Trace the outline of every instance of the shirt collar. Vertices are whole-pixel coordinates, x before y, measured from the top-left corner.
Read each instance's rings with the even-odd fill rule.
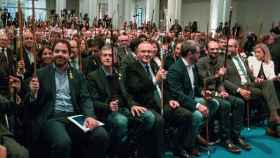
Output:
[[[212,59],[211,57],[207,56],[209,64],[214,65],[216,65],[218,63],[218,59]]]
[[[66,74],[67,70],[68,72],[69,66],[68,64],[66,71],[61,71],[53,62],[52,67],[54,68],[55,72],[56,72],[60,74]]]
[[[107,71],[102,65],[101,67],[104,72],[106,77],[110,76],[114,76],[113,75],[112,73]]]
[[[190,64],[182,57],[182,60],[185,66],[188,67],[193,67],[193,63],[192,65]]]
[[[146,65],[150,68],[150,63],[148,63],[146,64],[140,61],[139,61],[141,65],[142,65],[145,69]]]

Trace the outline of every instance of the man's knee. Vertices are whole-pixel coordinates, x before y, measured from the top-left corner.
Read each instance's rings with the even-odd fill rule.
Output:
[[[13,158],[29,158],[29,154],[28,150],[23,147],[22,146],[20,150],[14,150],[13,152],[9,152],[8,150],[8,157]]]
[[[245,101],[240,98],[236,97],[235,100],[235,105],[239,107],[245,107]]]
[[[192,114],[192,121],[193,119],[192,123],[194,127],[198,127],[203,124],[203,117],[202,113],[198,111],[194,111]]]
[[[219,100],[219,102],[220,106],[219,106],[221,110],[230,110],[231,106],[231,103],[229,101],[222,99],[223,100]]]
[[[56,139],[56,141],[52,142],[50,142],[51,148],[53,148],[57,149],[61,151],[66,151],[64,152],[69,151],[71,151],[71,147],[72,143],[71,139],[68,137],[63,137],[65,138]]]
[[[13,158],[28,158],[29,156],[28,150],[21,145],[16,142],[13,138],[5,137],[3,137],[4,145],[5,146],[1,146],[1,150],[0,152],[2,155],[3,157],[3,153],[5,156],[5,151],[7,155],[8,153],[8,157]]]
[[[180,120],[185,123],[188,123],[193,121],[193,117],[191,112],[188,110],[184,108],[179,108],[177,109],[179,110],[174,112],[178,112],[178,120]]]
[[[121,129],[127,128],[128,124],[128,118],[126,116],[119,113],[115,113],[108,121],[110,122],[111,125],[112,123],[112,127],[119,128],[123,128]]]
[[[208,101],[208,106],[211,113],[215,113],[219,108],[221,106],[218,100],[214,99],[212,99]]]
[[[90,132],[89,136],[88,141],[90,141],[90,143],[103,145],[103,146],[107,146],[108,145],[110,140],[108,132],[104,129],[106,128],[101,127],[97,127],[97,128],[91,131]]]
[[[154,115],[151,111],[147,111],[145,112],[141,115],[141,119],[145,130],[149,130],[152,129],[156,121],[156,118],[155,113]]]

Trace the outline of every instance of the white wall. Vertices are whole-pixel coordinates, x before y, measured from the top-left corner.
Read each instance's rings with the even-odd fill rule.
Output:
[[[263,26],[261,30],[261,34],[267,33],[270,29],[273,21],[276,23],[280,20],[280,0],[232,0],[233,11],[232,26],[236,22],[240,23],[245,31],[253,31],[257,33],[259,32],[260,25],[262,22]],[[182,13],[181,24],[184,25],[190,21],[198,20],[198,27],[200,31],[206,31],[207,24],[209,20],[210,10],[210,0],[183,0],[182,5]]]
[[[184,0],[182,1],[181,20],[181,25],[184,26],[190,21],[198,21],[198,29],[201,31],[206,31],[207,23],[209,23],[210,4],[210,0]]]
[[[280,21],[280,10],[279,12],[280,4],[280,0],[237,0],[236,5],[235,3],[236,9],[236,20],[243,25],[245,30],[253,31],[257,33],[259,32],[261,22],[263,25],[263,27],[261,31],[261,34],[268,33],[271,28],[272,22],[274,21],[276,22]]]

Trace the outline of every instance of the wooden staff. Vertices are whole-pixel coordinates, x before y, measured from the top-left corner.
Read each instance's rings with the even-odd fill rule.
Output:
[[[257,37],[259,40],[262,32],[263,27],[263,23],[261,22],[259,26]]]
[[[154,9],[153,9],[152,13],[151,24],[150,22],[149,30],[150,34],[152,34],[153,29],[153,25],[154,13]],[[151,35],[151,36],[152,36],[153,35]]]
[[[161,96],[160,100],[161,99],[160,101],[161,115],[165,114],[164,113],[164,109],[163,111],[164,105],[164,82],[162,78],[161,82],[161,86],[160,84],[161,88]],[[160,69],[164,69],[165,61],[166,53],[163,48],[161,48],[160,53],[161,60],[161,64]]]
[[[113,73],[115,76],[116,71],[114,71],[114,66],[117,70],[118,72],[117,63],[118,65],[118,60],[116,52],[114,50],[115,42],[113,38],[113,25],[112,23],[110,30],[110,42],[112,54],[112,61]]]
[[[98,0],[98,15],[100,19],[101,17],[101,4]]]
[[[110,42],[112,54],[112,62],[113,70],[114,70],[114,66],[116,67],[118,61],[117,60],[117,56],[114,51],[114,45],[115,45],[113,37],[113,19],[115,12],[115,10],[112,15],[112,19],[110,29]],[[117,73],[114,71],[113,72],[113,75],[116,75],[114,73]]]
[[[77,40],[78,55],[79,67],[80,71],[82,72],[83,71],[82,58],[81,52],[82,53],[80,49],[81,47],[81,25],[82,24],[78,25],[77,32],[78,39]]]
[[[208,44],[209,38],[209,22],[207,22],[207,24],[206,28],[207,26],[206,31],[206,46]]]
[[[226,50],[224,60],[224,64],[223,64],[225,68],[227,65],[227,60],[228,52],[229,42],[230,36],[230,32],[227,34],[227,35]],[[229,28],[231,28],[232,13],[232,7],[230,7],[229,22]],[[228,30],[230,31],[230,29]]]
[[[271,27],[271,31],[275,26],[275,24],[273,20]]]
[[[209,142],[209,118],[207,115],[205,118],[205,128],[206,132],[205,130],[207,145],[207,151],[208,157],[210,157],[210,153]],[[209,94],[206,93],[208,92],[206,92],[208,88],[207,80],[205,79],[204,78],[203,85],[203,90],[205,91],[204,98],[205,99],[207,108],[208,108],[208,100]]]
[[[36,39],[35,31],[36,33],[35,18],[35,4],[34,0],[32,0],[32,22],[31,20],[32,24],[32,29],[31,29],[33,36],[34,40],[33,45],[31,49],[31,54],[32,52],[34,60],[33,69],[33,77],[36,77],[37,76],[36,71],[37,73],[37,61],[36,46],[36,41],[35,37]]]
[[[23,60],[23,18],[21,5],[20,0],[18,0],[18,16],[19,32],[19,59],[22,60]]]

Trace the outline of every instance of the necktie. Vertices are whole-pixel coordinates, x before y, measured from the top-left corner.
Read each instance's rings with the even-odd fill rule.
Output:
[[[237,56],[234,57],[234,58],[237,62],[240,68],[240,70],[245,77],[248,83],[250,82],[250,77],[249,79],[248,74],[245,67],[243,65],[241,59]]]
[[[238,57],[236,55],[234,58],[238,63],[239,66],[242,73],[247,76],[247,72],[244,67],[242,63]]]
[[[195,95],[194,90],[195,87],[194,82],[194,73],[193,66],[191,65],[187,65],[186,67],[188,76],[189,76],[190,81],[192,90],[190,93],[190,96],[194,97],[194,93]]]
[[[150,68],[148,64],[145,64],[145,70],[150,80],[151,78],[152,80],[152,77],[150,73]]]
[[[263,61],[261,64],[260,70],[258,74],[258,77],[266,80],[267,79],[264,72],[263,65]]]
[[[154,97],[155,103],[156,103],[159,108],[160,106],[161,99],[160,96],[160,90],[157,84],[156,87],[154,91]],[[152,77],[149,65],[147,64],[145,64],[145,71],[146,71],[149,78],[150,79],[152,80]]]
[[[5,54],[5,48],[2,48],[1,52],[0,53],[0,60],[1,64],[5,65],[8,64],[7,58]]]

